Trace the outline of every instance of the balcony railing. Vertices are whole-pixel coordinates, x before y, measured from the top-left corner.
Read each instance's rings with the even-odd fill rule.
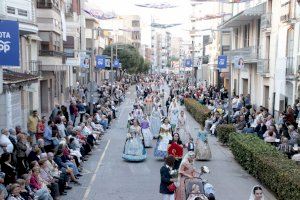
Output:
[[[39,56],[47,56],[60,57],[64,57],[65,55],[65,53],[64,52],[56,51],[44,50],[40,50],[39,52]]]
[[[266,29],[271,27],[272,19],[272,13],[266,13],[262,15],[261,18],[261,27],[262,29]]]
[[[34,60],[30,60],[32,61],[29,61],[29,72],[34,75],[40,75],[40,71],[39,68],[41,65],[42,64],[41,61]]]
[[[260,59],[257,64],[257,73],[262,75],[265,74],[269,73],[270,72],[269,63],[270,65],[270,60],[268,59]]]
[[[40,9],[53,9],[59,13],[60,15],[60,10],[54,3],[50,2],[43,1],[39,1],[38,3],[37,1],[37,8]]]
[[[249,47],[241,48],[233,50],[232,51],[232,56],[241,56],[244,60],[246,62],[257,62],[259,52],[259,48],[255,46],[251,46]],[[229,54],[229,52],[226,52],[226,54]]]

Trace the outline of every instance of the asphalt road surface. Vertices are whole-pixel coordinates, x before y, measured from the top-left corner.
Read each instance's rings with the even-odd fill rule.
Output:
[[[81,186],[75,186],[67,193],[69,194],[61,199],[66,200],[141,200],[157,200],[162,199],[159,193],[160,175],[159,170],[163,162],[154,158],[153,153],[153,148],[147,149],[148,156],[146,161],[139,163],[132,163],[124,161],[121,157],[127,132],[126,126],[128,113],[132,110],[132,105],[136,96],[134,86],[127,93],[126,101],[119,107],[118,117],[113,123],[112,127],[106,134],[98,147],[94,149],[93,154],[90,158],[84,165],[83,175],[80,179]],[[213,157],[211,161],[203,162],[196,161],[196,167],[207,165],[212,173],[202,176],[215,186],[216,192],[216,199],[221,200],[249,200],[250,192],[254,185],[260,185],[260,183],[249,175],[238,165],[230,151],[225,147],[221,146],[217,141],[215,137],[210,136],[209,141]],[[195,135],[199,124],[186,112],[187,115],[188,127],[191,133]],[[264,188],[265,200],[274,200],[277,199]],[[156,143],[153,139],[153,145]],[[166,88],[166,92],[169,90]]]

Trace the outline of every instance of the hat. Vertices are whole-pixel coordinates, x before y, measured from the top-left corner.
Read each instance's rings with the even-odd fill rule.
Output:
[[[5,173],[4,172],[0,172],[0,179],[4,179],[5,177]]]

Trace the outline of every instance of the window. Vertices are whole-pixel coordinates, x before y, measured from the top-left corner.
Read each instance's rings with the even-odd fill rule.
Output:
[[[133,20],[132,23],[132,27],[140,27],[140,21],[138,20]]]
[[[244,26],[244,37],[243,35],[244,42],[243,40],[244,44],[244,47],[249,47],[249,43],[250,31],[250,24],[248,24]]]
[[[27,17],[28,13],[27,10],[19,9],[18,10],[18,15]]]
[[[7,6],[7,13],[11,14],[15,14],[15,8],[13,7]]]

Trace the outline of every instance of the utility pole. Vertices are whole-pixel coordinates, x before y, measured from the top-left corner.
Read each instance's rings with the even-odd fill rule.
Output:
[[[113,44],[111,44],[111,67],[110,72],[111,70],[111,77],[110,75],[111,81],[111,97],[113,94]]]
[[[192,56],[191,54],[192,59],[191,57],[192,63],[192,68],[194,72],[194,76],[193,78],[195,86],[197,81],[196,79],[197,77],[196,78],[197,71],[195,65],[194,58],[195,60],[195,38],[196,37],[192,36]]]
[[[90,87],[89,88],[90,110],[90,115],[93,115],[93,91],[94,93],[93,88],[95,87],[94,84],[93,76],[95,63],[95,55],[94,51],[95,47],[94,32],[95,29],[91,29],[92,31],[92,44],[91,59],[89,71],[89,83]]]

